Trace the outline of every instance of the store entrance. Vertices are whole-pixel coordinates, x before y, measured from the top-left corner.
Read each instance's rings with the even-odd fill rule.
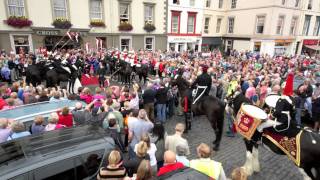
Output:
[[[63,37],[61,36],[48,36],[44,38],[44,46],[48,49],[46,50],[51,51],[55,48],[56,49],[71,49],[80,48],[81,46],[82,40],[80,36],[78,39],[78,43],[75,39],[71,40],[70,39],[68,36]]]

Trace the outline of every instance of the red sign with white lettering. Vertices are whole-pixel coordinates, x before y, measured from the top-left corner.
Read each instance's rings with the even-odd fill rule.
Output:
[[[319,40],[304,40],[303,43],[303,45],[317,45],[319,42]]]

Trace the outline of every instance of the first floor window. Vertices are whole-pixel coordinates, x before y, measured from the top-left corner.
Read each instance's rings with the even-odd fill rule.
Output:
[[[310,25],[311,15],[306,15],[305,18],[303,29],[302,35],[303,34],[304,35],[308,35]]]
[[[53,6],[54,14],[55,18],[67,18],[67,5],[66,0],[54,0],[53,2]]]
[[[290,28],[290,35],[294,35],[295,33],[295,31],[298,19],[297,17],[292,17]]]
[[[206,0],[206,7],[209,7],[207,8],[211,7],[211,0]]]
[[[127,52],[130,48],[130,43],[131,39],[129,38],[121,38],[120,42],[121,44],[121,51],[127,50]]]
[[[282,0],[282,5],[285,5],[286,0]]]
[[[172,33],[179,33],[179,28],[180,14],[174,13],[172,15],[171,30]]]
[[[307,9],[310,10],[312,9],[312,0],[309,0],[308,3]]]
[[[320,21],[320,16],[318,16],[317,15],[316,20],[313,33],[314,36],[318,36],[319,35]]]
[[[195,22],[196,14],[191,13],[188,15],[187,28],[187,33],[195,33]]]
[[[8,8],[9,16],[23,16],[25,15],[24,0],[9,0],[7,1],[8,3]]]
[[[279,35],[283,33],[284,18],[286,17],[282,16],[279,16],[277,24],[276,33],[276,34],[280,34]]]
[[[237,2],[237,0],[231,0],[231,8],[236,8]]]
[[[211,18],[207,17],[205,19],[204,29],[204,33],[208,34],[209,32],[209,25],[210,19]]]
[[[234,17],[229,17],[228,22],[228,33],[234,33]]]
[[[154,38],[152,37],[146,37],[145,40],[145,49],[150,51],[154,50],[154,46],[153,48],[154,44]]]
[[[90,0],[90,18],[93,19],[102,19],[102,0]]]
[[[218,18],[217,20],[216,29],[216,33],[220,33],[221,26],[222,20],[222,18]]]
[[[259,34],[263,34],[264,29],[265,17],[266,16],[258,16],[257,19],[256,33]]]
[[[180,4],[180,0],[173,0],[173,4]]]
[[[18,54],[23,53],[29,53],[29,52],[31,48],[31,44],[29,40],[30,40],[29,36],[27,35],[13,35],[12,38],[13,43],[12,41],[13,48],[14,48],[16,53]]]
[[[221,8],[223,7],[223,0],[219,0],[219,4],[218,7]]]
[[[295,7],[298,7],[300,2],[300,0],[295,0]]]
[[[147,23],[153,24],[154,20],[153,18],[154,16],[153,17],[154,11],[153,13],[154,9],[154,6],[152,5],[145,5],[144,11],[145,17],[144,19],[146,24]]]
[[[129,16],[130,18],[129,14],[130,16],[129,8],[129,4],[125,4],[121,3],[120,6],[120,23],[125,22],[129,22]]]

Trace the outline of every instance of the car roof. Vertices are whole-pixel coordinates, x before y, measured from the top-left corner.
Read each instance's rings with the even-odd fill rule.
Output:
[[[113,139],[106,136],[106,132],[100,127],[86,125],[78,127],[52,131],[39,135],[33,135],[0,144],[0,177],[6,176],[10,176],[12,177],[55,162],[82,154],[103,149],[113,149],[115,145]],[[12,173],[12,175],[8,174]]]

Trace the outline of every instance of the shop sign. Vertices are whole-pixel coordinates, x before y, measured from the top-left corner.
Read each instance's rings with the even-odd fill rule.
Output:
[[[40,30],[36,31],[37,36],[38,35],[47,36],[56,36],[60,34],[59,31],[55,31],[43,30]]]
[[[198,40],[196,38],[192,38],[180,37],[176,37],[172,38],[171,42],[195,42]]]
[[[318,45],[319,41],[320,40],[304,40],[303,43],[303,45]]]

